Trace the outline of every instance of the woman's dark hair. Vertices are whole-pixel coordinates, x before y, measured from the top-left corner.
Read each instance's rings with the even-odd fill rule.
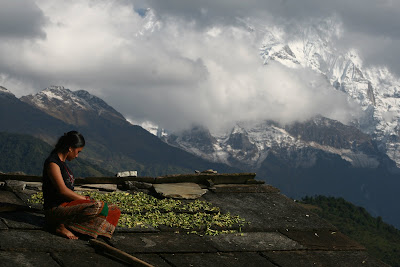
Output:
[[[75,148],[85,147],[85,140],[84,138],[79,132],[75,131],[69,131],[71,132],[66,133],[62,136],[59,139],[52,152],[53,153],[66,153],[69,149],[70,147]]]

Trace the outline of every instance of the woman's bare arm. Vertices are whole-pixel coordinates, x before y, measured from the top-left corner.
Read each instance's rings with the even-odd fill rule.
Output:
[[[73,191],[66,186],[62,177],[62,175],[60,169],[58,165],[52,162],[49,165],[48,170],[48,174],[50,178],[51,181],[61,195],[63,195],[67,199],[71,201],[80,199],[83,200],[87,199],[86,197],[78,194]]]

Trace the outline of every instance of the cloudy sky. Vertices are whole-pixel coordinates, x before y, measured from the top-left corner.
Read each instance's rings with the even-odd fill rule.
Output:
[[[0,85],[6,87],[18,97],[38,92],[51,85],[62,85],[74,91],[84,89],[100,97],[131,120],[136,122],[149,121],[170,129],[182,129],[193,124],[203,124],[215,129],[222,125],[228,127],[238,120],[274,119],[284,123],[306,119],[318,113],[345,122],[356,109],[353,103],[348,103],[345,96],[333,90],[323,78],[306,69],[291,69],[276,63],[264,64],[259,52],[266,35],[269,31],[282,33],[288,39],[296,37],[301,29],[328,19],[335,22],[336,27],[334,45],[339,50],[357,49],[364,66],[386,65],[396,77],[400,77],[400,53],[396,52],[400,44],[400,0],[342,0],[332,1],[310,0],[194,0],[81,0],[70,1],[52,0],[0,0]]]

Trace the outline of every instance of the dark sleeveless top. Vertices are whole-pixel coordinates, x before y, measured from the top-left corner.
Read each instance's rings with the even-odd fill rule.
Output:
[[[43,184],[42,188],[44,200],[44,209],[50,209],[59,205],[65,202],[68,202],[69,200],[64,198],[58,191],[49,177],[48,172],[49,164],[53,162],[59,166],[63,179],[65,184],[69,189],[74,190],[74,178],[73,174],[66,164],[66,163],[61,161],[57,154],[58,153],[52,153],[46,160],[44,164],[43,173]]]

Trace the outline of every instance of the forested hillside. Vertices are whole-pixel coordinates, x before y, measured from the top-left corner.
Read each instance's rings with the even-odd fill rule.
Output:
[[[5,173],[10,172],[15,172],[20,171],[30,175],[41,175],[44,161],[47,157],[53,148],[48,144],[41,140],[27,135],[15,134],[0,132],[0,171]],[[112,175],[112,173],[86,161],[78,158],[79,159],[66,163],[73,169],[75,177],[98,176],[107,176]]]
[[[392,266],[400,266],[400,231],[394,227],[382,221],[381,217],[373,218],[363,207],[358,207],[348,202],[342,198],[338,198],[321,196],[303,198],[301,202],[320,216],[336,226],[340,231],[361,244],[367,248],[368,252],[375,257]]]

